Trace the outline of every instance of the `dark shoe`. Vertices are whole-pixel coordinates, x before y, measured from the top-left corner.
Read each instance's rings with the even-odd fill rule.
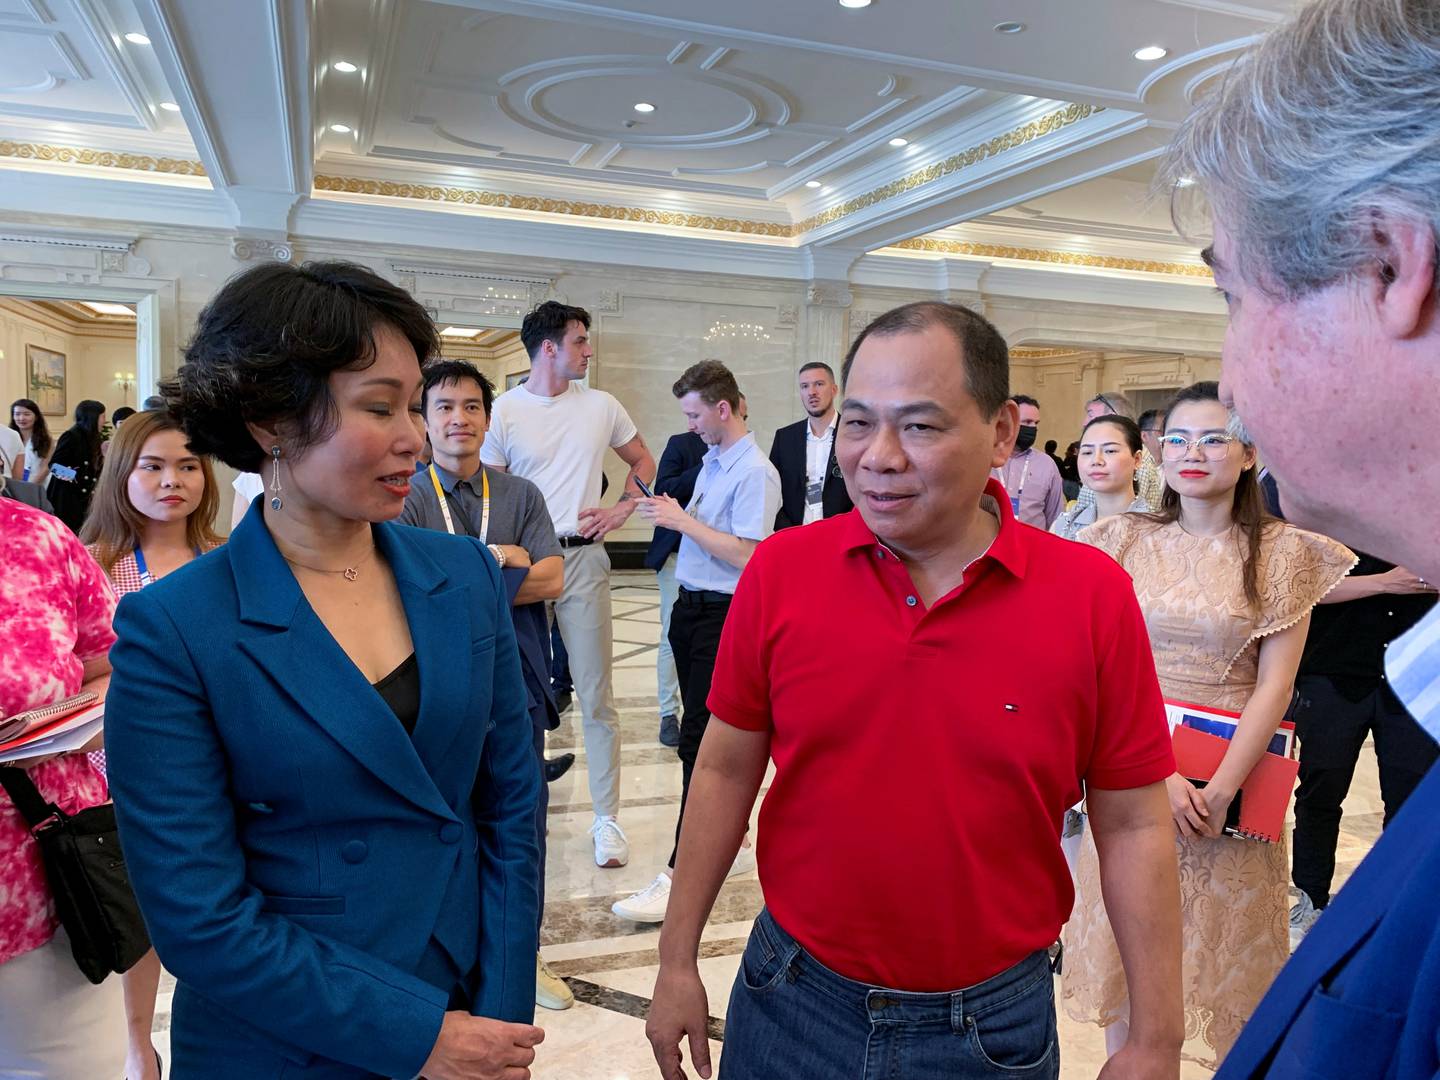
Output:
[[[563,715],[572,707],[573,701],[572,693],[569,691],[555,691],[555,701],[557,714]]]
[[[544,771],[547,782],[554,782],[563,777],[573,764],[575,760],[575,753],[568,752],[551,759],[547,759],[544,765]]]
[[[680,731],[678,718],[672,714],[661,716],[658,740],[664,746],[671,748],[677,748],[680,740]]]

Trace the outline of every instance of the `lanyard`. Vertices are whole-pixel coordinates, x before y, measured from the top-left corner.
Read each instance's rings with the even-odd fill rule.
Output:
[[[1023,492],[1031,462],[1031,456],[1027,451],[1018,488],[1014,492],[1014,497],[1018,500]],[[1005,487],[1009,488],[1009,478],[1011,462],[1007,461],[1002,469],[1000,478]]]
[[[456,531],[448,504],[448,499],[441,484],[434,463],[429,470],[438,503],[448,532],[453,535]],[[482,482],[482,515],[480,525],[480,538],[483,543],[488,543],[488,526],[490,511],[490,493],[488,476],[482,464],[481,470]]]
[[[142,587],[147,587],[155,582],[150,572],[141,547],[138,543],[134,549],[134,556]],[[194,551],[197,558],[202,554],[198,546]]]

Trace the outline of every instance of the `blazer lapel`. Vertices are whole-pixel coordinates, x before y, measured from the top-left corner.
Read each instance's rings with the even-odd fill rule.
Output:
[[[404,730],[310,607],[269,533],[257,501],[226,544],[239,596],[241,621],[258,628],[238,641],[240,647],[307,716],[381,781],[425,811],[453,817]],[[375,526],[378,539],[387,526]]]

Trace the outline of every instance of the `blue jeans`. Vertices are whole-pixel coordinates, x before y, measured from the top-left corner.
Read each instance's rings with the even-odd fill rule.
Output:
[[[1058,1080],[1060,1063],[1050,961],[1043,950],[980,984],[955,992],[915,993],[868,985],[840,976],[814,960],[765,910],[757,918],[730,998],[719,1080],[992,1080]]]

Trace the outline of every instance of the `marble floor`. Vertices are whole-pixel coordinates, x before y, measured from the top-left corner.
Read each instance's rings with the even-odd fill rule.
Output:
[[[577,997],[576,1006],[564,1012],[537,1011],[547,1036],[532,1074],[535,1080],[650,1080],[659,1076],[644,1035],[644,1016],[657,969],[658,927],[636,926],[611,914],[610,904],[649,884],[669,856],[680,789],[680,771],[675,753],[658,743],[655,664],[659,627],[659,598],[653,573],[616,573],[612,580],[615,624],[615,689],[624,731],[621,822],[632,846],[630,864],[622,869],[595,868],[588,830],[592,820],[577,707],[569,712],[549,739],[548,754],[575,751],[577,764],[551,788],[547,898],[542,952],[557,974],[565,978]],[[751,922],[763,904],[758,879],[752,873],[727,880],[704,934],[700,967],[710,998],[712,1049],[716,1062],[721,1053],[726,1002]],[[1367,746],[1346,805],[1338,856],[1338,881],[1347,876],[1380,834],[1381,808],[1372,748]],[[1060,1028],[1063,1080],[1093,1080],[1104,1061],[1103,1034],[1096,1028],[1074,1024],[1061,1015]],[[156,1044],[167,1055],[171,982],[167,976],[157,1011]],[[1201,1080],[1209,1071],[1188,1063],[1182,1069],[1182,1080]]]

